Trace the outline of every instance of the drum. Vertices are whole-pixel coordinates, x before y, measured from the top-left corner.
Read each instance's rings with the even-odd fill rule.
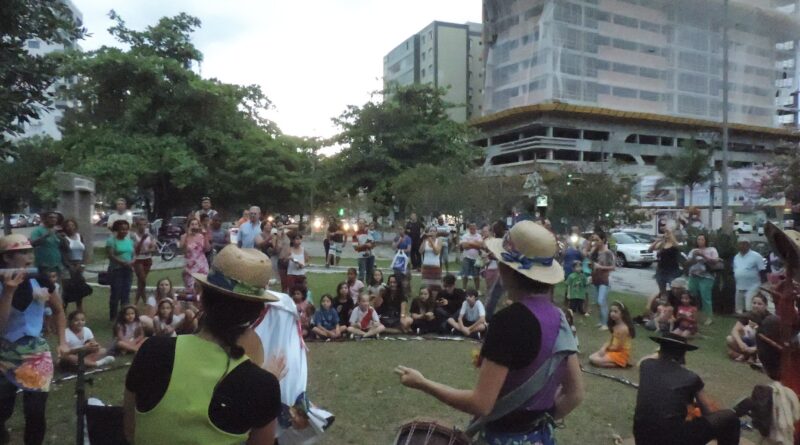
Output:
[[[416,420],[401,426],[394,442],[395,445],[469,445],[473,442],[464,433],[453,428],[444,426],[435,421],[429,420]]]

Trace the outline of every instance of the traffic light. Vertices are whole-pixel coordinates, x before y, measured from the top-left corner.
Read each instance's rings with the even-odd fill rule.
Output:
[[[343,208],[339,208],[338,213],[338,214],[340,217],[344,216],[345,212],[345,209]]]

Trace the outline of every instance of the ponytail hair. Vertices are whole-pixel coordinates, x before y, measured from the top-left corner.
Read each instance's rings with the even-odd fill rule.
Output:
[[[249,301],[229,296],[209,286],[202,286],[200,298],[204,315],[201,321],[201,328],[206,330],[219,341],[230,358],[239,359],[244,355],[244,349],[237,344],[239,338],[259,316],[264,307],[264,303]]]

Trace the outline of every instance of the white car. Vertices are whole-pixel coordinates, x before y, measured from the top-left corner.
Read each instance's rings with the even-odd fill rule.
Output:
[[[752,233],[753,231],[753,226],[749,222],[743,221],[735,221],[734,224],[733,229],[739,233]]]
[[[610,234],[616,242],[616,247],[617,267],[627,267],[630,265],[638,264],[644,267],[648,267],[657,260],[656,253],[649,250],[650,244],[641,242],[640,240],[624,232],[618,232]]]

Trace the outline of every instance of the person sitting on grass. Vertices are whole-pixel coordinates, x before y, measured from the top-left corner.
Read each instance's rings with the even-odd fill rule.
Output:
[[[340,321],[338,313],[333,307],[333,300],[330,294],[324,294],[320,299],[320,309],[315,312],[312,321],[312,331],[317,338],[329,340],[342,338],[341,337],[346,328],[339,325]]]
[[[608,328],[611,333],[611,339],[602,346],[600,350],[594,353],[588,359],[593,366],[607,368],[614,368],[619,367],[624,368],[629,366],[630,353],[631,347],[631,341],[635,336],[635,329],[628,311],[624,304],[618,301],[616,301],[611,304],[609,311]]]
[[[302,287],[296,286],[291,291],[291,295],[300,317],[300,324],[303,338],[308,338],[311,331],[311,320],[315,311],[313,304],[307,300],[305,291]]]
[[[411,327],[412,331],[419,335],[437,332],[441,323],[436,319],[435,313],[436,305],[435,301],[431,295],[431,291],[428,287],[422,286],[419,291],[419,296],[412,301],[411,306],[410,315],[413,321]]]
[[[754,295],[751,303],[752,307],[750,312],[745,314],[736,322],[726,340],[728,355],[732,360],[754,362],[757,360],[756,334],[759,326],[766,317],[770,315],[768,308],[767,298],[762,294]]]
[[[354,305],[357,305],[358,298],[365,286],[363,282],[357,278],[358,271],[354,268],[348,268],[347,273],[347,281],[346,281],[350,295]]]
[[[407,333],[411,331],[411,325],[413,321],[408,313],[407,299],[405,295],[400,281],[396,275],[390,275],[387,280],[387,287],[381,295],[376,296],[372,302],[379,315],[381,323],[388,329],[392,329],[392,333]]]
[[[349,288],[346,282],[342,282],[337,286],[336,297],[333,301],[333,307],[336,311],[339,319],[339,325],[345,328],[349,325],[349,320],[355,305],[350,296]]]
[[[450,318],[457,318],[461,307],[466,298],[466,294],[464,290],[456,287],[456,277],[451,274],[446,274],[442,281],[443,287],[436,296],[437,308],[436,314],[437,318],[441,320],[440,332],[448,332],[448,327],[447,320]]]
[[[673,306],[665,299],[656,299],[655,302],[657,305],[654,314],[651,319],[646,321],[644,325],[645,329],[653,331],[657,331],[662,334],[672,332],[674,328],[675,319]]]
[[[473,289],[466,290],[466,298],[461,307],[457,320],[453,318],[449,318],[447,322],[452,328],[453,331],[457,331],[461,334],[467,337],[475,337],[480,340],[481,332],[486,331],[486,325],[485,320],[486,312],[482,303],[478,299],[478,292]]]
[[[137,352],[142,344],[145,340],[144,332],[140,322],[138,309],[132,305],[127,305],[118,313],[114,328],[114,343],[112,349],[113,353],[117,355]]]
[[[347,329],[347,332],[351,333],[351,338],[357,337],[364,338],[376,337],[386,329],[381,323],[377,312],[374,308],[370,306],[368,294],[359,295],[358,304],[353,310],[350,319],[350,325]]]
[[[581,261],[575,260],[572,265],[572,272],[566,277],[566,295],[568,302],[568,308],[573,311],[574,314],[584,314],[583,307],[584,306],[587,294],[588,282],[587,277],[582,273]]]
[[[177,314],[175,310],[175,302],[170,298],[163,298],[158,306],[158,312],[152,323],[154,335],[174,337],[179,334],[189,333],[193,333],[196,327],[193,311],[189,310],[182,314]]]
[[[85,326],[86,322],[85,314],[81,311],[77,310],[72,312],[68,316],[68,327],[65,332],[66,341],[70,349],[70,353],[62,354],[59,358],[59,363],[62,367],[69,368],[77,367],[79,359],[77,350],[82,348],[86,349],[87,354],[84,358],[84,363],[87,368],[93,368],[102,367],[110,364],[115,361],[114,357],[106,355],[107,351],[98,344],[95,339],[91,330]]]
[[[147,297],[146,301],[145,316],[154,317],[157,315],[159,304],[163,299],[168,298],[173,299],[173,302],[177,300],[177,296],[170,279],[165,277],[158,280],[156,287],[152,294]],[[179,304],[175,309],[177,314],[183,312]]]
[[[381,270],[376,268],[373,272],[371,279],[369,280],[370,284],[367,288],[369,295],[374,298],[380,295],[384,292],[386,288],[386,284],[384,284],[384,279],[383,274]]]
[[[678,306],[676,318],[676,327],[672,333],[688,338],[696,334],[697,332],[697,316],[698,308],[693,303],[693,299],[691,295],[688,291],[684,291],[681,296],[680,305]]]

